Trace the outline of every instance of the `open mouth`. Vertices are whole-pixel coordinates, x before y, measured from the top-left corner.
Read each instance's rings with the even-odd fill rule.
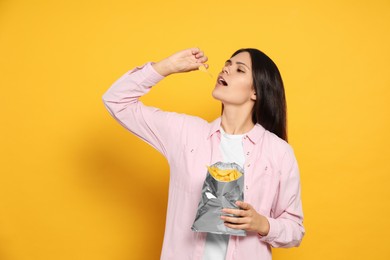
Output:
[[[217,82],[222,85],[224,86],[228,86],[227,82],[223,79],[224,78],[220,76],[220,78],[219,76]]]

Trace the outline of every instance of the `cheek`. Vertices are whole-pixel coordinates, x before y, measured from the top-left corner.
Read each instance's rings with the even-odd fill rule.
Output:
[[[228,87],[217,86],[213,89],[212,94],[213,98],[222,101],[236,103],[242,103],[246,102],[251,98],[252,92],[252,81],[247,79],[241,79],[234,82]]]
[[[252,81],[248,80],[243,80],[240,82],[238,82],[238,91],[239,91],[241,95],[250,96],[252,93],[253,86],[252,85]]]

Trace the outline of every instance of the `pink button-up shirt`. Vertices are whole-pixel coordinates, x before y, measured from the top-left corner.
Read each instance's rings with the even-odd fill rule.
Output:
[[[210,123],[200,118],[171,112],[165,112],[156,108],[145,106],[139,101],[140,97],[150,91],[151,87],[164,78],[154,70],[150,63],[128,72],[116,81],[104,95],[103,99],[106,107],[114,118],[127,129],[151,145],[167,158],[170,168],[170,178],[167,217],[161,259],[202,259],[206,234],[194,232],[191,229],[196,213],[198,204],[201,197],[201,190],[207,171],[205,165],[209,165],[222,160],[219,147],[221,118]],[[230,236],[227,252],[226,259],[248,260],[260,259],[264,260],[271,259],[271,247],[290,247],[299,245],[304,234],[303,219],[300,192],[300,180],[298,167],[292,148],[284,141],[258,124],[244,136],[243,141],[244,152],[246,157],[245,164],[245,184],[244,197],[245,201],[251,204],[257,212],[267,217],[270,224],[269,234],[262,237],[254,232],[247,232],[247,237]]]

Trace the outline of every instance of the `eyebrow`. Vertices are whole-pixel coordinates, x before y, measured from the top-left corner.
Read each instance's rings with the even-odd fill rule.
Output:
[[[250,70],[250,69],[245,63],[237,61],[236,64],[244,65],[246,67]],[[232,64],[233,63],[230,59],[225,62],[226,63]]]

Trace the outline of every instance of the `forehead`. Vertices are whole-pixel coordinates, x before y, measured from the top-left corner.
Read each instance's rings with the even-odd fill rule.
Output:
[[[249,53],[247,52],[242,52],[230,58],[230,59],[233,63],[240,62],[244,63],[246,65],[250,68],[251,68],[251,58]]]

